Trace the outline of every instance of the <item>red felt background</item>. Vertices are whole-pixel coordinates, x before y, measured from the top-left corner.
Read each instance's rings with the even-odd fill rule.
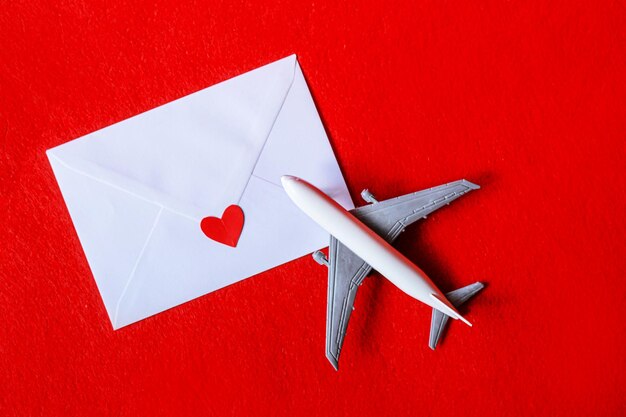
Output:
[[[433,415],[438,416],[625,415],[626,181],[626,13],[623,1],[496,1],[278,2],[92,1],[5,1],[0,9],[0,416],[311,415]],[[465,177],[484,187],[406,231],[397,245],[446,291],[480,279],[490,286],[464,310],[475,327],[453,323],[440,349],[432,353],[427,346],[430,311],[378,276],[368,279],[359,293],[337,374],[324,358],[326,271],[306,257],[118,331],[113,331],[44,153],[46,149],[292,53],[297,53],[354,199],[367,186],[381,199]]]

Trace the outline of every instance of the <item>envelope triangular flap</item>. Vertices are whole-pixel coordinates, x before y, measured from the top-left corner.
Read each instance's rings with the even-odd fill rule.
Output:
[[[291,56],[189,95],[50,150],[51,154],[78,172],[91,176],[139,197],[198,220],[207,213],[222,213],[224,201],[235,202],[239,200],[293,80],[296,56]]]

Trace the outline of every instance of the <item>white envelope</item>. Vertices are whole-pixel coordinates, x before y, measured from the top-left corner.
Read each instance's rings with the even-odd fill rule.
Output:
[[[328,235],[302,213],[289,199],[280,185],[280,175],[291,174],[313,182],[347,209],[354,207],[295,55],[293,55],[51,149],[47,154],[113,326],[119,328],[279,265],[328,245]],[[234,248],[212,241],[203,234],[199,224],[205,216],[219,216],[230,204],[239,204],[245,213],[245,223],[238,245]]]

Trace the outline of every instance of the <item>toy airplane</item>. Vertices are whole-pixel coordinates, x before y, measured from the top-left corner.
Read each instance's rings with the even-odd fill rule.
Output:
[[[296,205],[331,235],[328,259],[320,250],[312,254],[315,260],[329,268],[326,345],[326,356],[337,371],[339,357],[357,290],[373,267],[405,293],[433,308],[429,345],[431,349],[435,348],[449,317],[460,320],[471,326],[470,322],[458,313],[457,308],[484,287],[478,282],[445,294],[439,290],[422,270],[390,245],[406,227],[479,186],[468,181],[462,180],[379,202],[374,197],[367,189],[362,192],[363,199],[371,204],[348,211],[314,186],[299,178],[287,175],[280,178],[285,191]]]

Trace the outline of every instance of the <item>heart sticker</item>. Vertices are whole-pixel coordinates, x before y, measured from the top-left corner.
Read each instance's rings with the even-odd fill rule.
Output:
[[[231,205],[224,210],[221,218],[210,216],[206,217],[202,220],[200,225],[203,232],[207,237],[215,241],[232,247],[236,247],[242,231],[244,223],[244,213],[240,206],[236,205]]]

